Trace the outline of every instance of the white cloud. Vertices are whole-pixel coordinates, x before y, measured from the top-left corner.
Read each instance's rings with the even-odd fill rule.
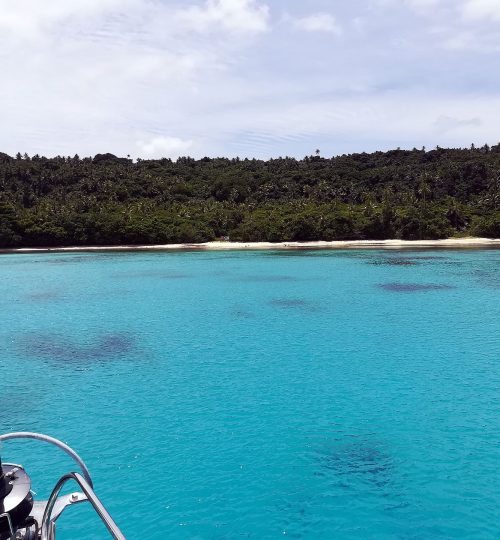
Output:
[[[221,27],[226,30],[232,32],[257,33],[263,32],[268,29],[269,15],[269,7],[254,0],[206,0],[203,6],[193,5],[178,12],[177,19],[180,23],[193,30],[200,32],[204,32],[215,31]]]
[[[145,142],[143,141],[138,141],[137,145],[140,153],[140,157],[147,158],[161,158],[165,157],[170,158],[176,158],[187,155],[194,144],[192,140],[184,140],[178,137],[164,136],[157,136]]]
[[[423,14],[427,13],[430,15],[432,14],[428,11],[432,8],[435,8],[440,6],[449,0],[377,0],[378,5],[379,5],[383,8],[394,8],[400,6],[408,7],[414,10]],[[461,1],[459,0],[451,0],[454,1]]]
[[[52,26],[71,20],[75,21],[82,18],[104,14],[117,9],[126,10],[141,0],[51,0],[42,2],[38,0],[3,0],[0,12],[0,27],[2,36],[12,35],[20,39],[39,38],[42,33],[50,30]]]
[[[220,99],[227,95],[221,83],[231,77],[227,70],[245,48],[252,44],[252,31],[243,39],[233,32],[218,32],[216,40],[212,35],[196,35],[178,22],[186,8],[171,0],[51,0],[43,3],[36,0],[0,0],[0,69],[3,75],[0,90],[0,109],[4,136],[0,135],[0,151],[15,153],[19,150],[48,155],[93,154],[104,151],[124,155],[139,152],[143,157],[164,154],[186,153],[191,148],[194,137],[184,126],[196,127],[197,121],[192,117],[206,106],[207,98],[203,98],[202,89],[217,87]],[[238,2],[230,4],[209,3],[199,0],[200,9],[226,6],[232,16],[227,20],[237,29],[244,24],[236,18],[237,8],[257,9],[257,13],[264,13],[261,5],[254,2]],[[163,137],[165,124],[174,132],[183,138]],[[255,21],[249,27],[257,28]]]
[[[350,97],[333,101],[311,102],[290,106],[286,112],[286,117],[293,119],[292,123],[273,118],[267,125],[268,131],[277,135],[285,133],[290,136],[308,134],[308,140],[322,140],[332,133],[336,133],[347,139],[370,141],[378,140],[378,143],[369,142],[362,150],[373,150],[389,146],[402,147],[447,145],[454,146],[468,146],[472,142],[483,144],[487,141],[495,142],[497,138],[496,124],[500,119],[500,112],[491,115],[490,110],[500,111],[494,105],[500,103],[500,98],[489,98],[472,103],[468,98],[440,97],[431,97],[407,92],[401,95]],[[327,146],[323,144],[325,154],[330,153]],[[333,151],[338,151],[342,148],[339,144]],[[410,102],[415,105],[409,107]]]
[[[442,4],[443,0],[406,0],[407,4],[415,9],[420,10],[426,10],[430,8],[433,8],[441,4]]]
[[[473,22],[493,20],[500,21],[500,0],[379,0],[384,5],[396,5],[401,1],[406,5],[419,13],[430,17],[434,17],[438,14],[435,10],[440,10],[442,15],[446,15],[445,22],[452,26],[460,22]]]
[[[461,128],[475,127],[479,127],[483,124],[480,118],[462,119],[444,115],[442,115],[436,120],[435,125],[436,129],[441,133],[445,133],[457,130]]]
[[[493,20],[500,21],[500,0],[466,0],[462,8],[462,14],[464,19],[473,21],[493,19]]]
[[[346,25],[335,55],[330,47],[320,47],[308,32],[337,34],[341,29],[336,19],[325,11],[325,0],[67,0],[0,0],[0,112],[2,120],[0,152],[54,155],[91,155],[104,152],[144,157],[236,155],[268,157],[279,153],[302,156],[318,147],[331,153],[401,146],[497,143],[500,115],[500,72],[489,68],[500,54],[497,28],[487,19],[462,17],[462,6],[472,5],[472,0],[365,0],[336,3],[336,14]],[[415,9],[422,16],[410,16]]]
[[[310,32],[325,32],[337,34],[341,34],[341,29],[334,16],[328,13],[320,12],[301,18],[295,19],[294,26],[299,29]]]
[[[500,44],[497,38],[497,34],[486,31],[484,29],[480,30],[476,29],[472,30],[469,29],[465,30],[457,29],[452,32],[448,31],[447,36],[441,44],[446,49],[453,51],[464,51],[480,53],[494,53],[500,51]]]

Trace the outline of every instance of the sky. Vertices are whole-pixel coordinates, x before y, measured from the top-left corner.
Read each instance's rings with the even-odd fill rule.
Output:
[[[304,157],[320,149],[323,156],[398,148],[469,147],[500,142],[500,0],[43,0],[0,0],[0,151],[10,154],[87,156],[107,152],[135,158],[226,156],[266,158],[284,156]]]

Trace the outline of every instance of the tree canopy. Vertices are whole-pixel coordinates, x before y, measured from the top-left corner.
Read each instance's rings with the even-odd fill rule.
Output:
[[[106,153],[84,158],[78,156],[49,158],[17,154],[15,158],[0,152],[0,247],[136,244],[148,244],[209,241],[221,237],[244,241],[292,241],[354,239],[431,239],[470,234],[500,238],[500,145],[463,149],[403,150],[345,155],[326,160],[317,152],[300,160],[287,157],[268,160],[182,157],[174,161],[167,159],[133,161]]]

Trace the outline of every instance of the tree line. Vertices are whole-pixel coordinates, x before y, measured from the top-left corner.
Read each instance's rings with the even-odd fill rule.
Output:
[[[500,145],[467,149],[417,149],[343,155],[328,159],[317,154],[300,160],[288,157],[267,160],[182,157],[178,159],[136,160],[102,153],[92,157],[53,157],[0,154],[0,247],[137,244],[196,243],[227,237],[235,241],[291,241],[401,238],[411,240],[470,235],[500,237]]]

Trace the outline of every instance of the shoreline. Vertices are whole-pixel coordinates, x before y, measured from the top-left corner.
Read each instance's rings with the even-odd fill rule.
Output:
[[[126,245],[104,246],[45,247],[0,249],[0,254],[41,253],[54,252],[93,252],[116,251],[213,251],[236,250],[277,250],[310,249],[405,249],[438,248],[461,249],[500,248],[500,239],[493,239],[469,237],[471,238],[454,238],[438,240],[417,240],[413,241],[396,239],[388,240],[364,240],[293,242],[244,242],[216,241],[204,243],[190,243],[155,245]]]

